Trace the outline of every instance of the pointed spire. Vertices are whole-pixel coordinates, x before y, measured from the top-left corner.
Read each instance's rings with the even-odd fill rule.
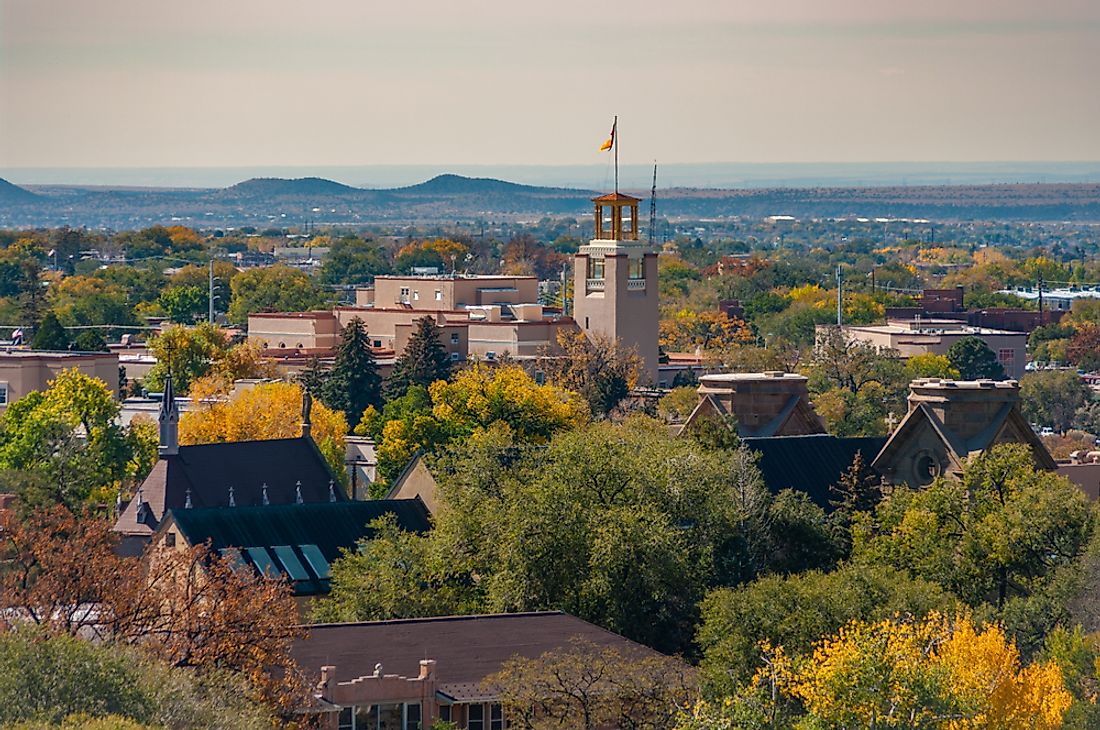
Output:
[[[236,505],[234,487],[230,484],[228,492],[228,506],[233,507],[237,506]]]
[[[303,504],[303,499],[301,489],[301,482],[300,480],[296,482],[296,504]]]
[[[269,505],[270,503],[268,493],[268,486],[265,481],[262,485],[262,505]]]
[[[193,507],[192,502],[192,498],[191,489],[192,488],[188,487],[185,492],[185,502],[184,509],[190,509]]]
[[[162,457],[178,454],[178,432],[179,410],[175,399],[172,375],[170,369],[165,380],[158,419],[159,427],[159,453]]]
[[[303,385],[302,388],[303,394],[302,411],[301,434],[302,438],[311,438],[311,419],[312,397],[308,388]]]
[[[337,502],[334,486],[334,481],[330,479],[329,484],[329,502]]]

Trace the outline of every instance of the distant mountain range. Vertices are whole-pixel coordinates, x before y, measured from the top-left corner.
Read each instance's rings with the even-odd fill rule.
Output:
[[[528,220],[548,215],[582,217],[591,215],[591,198],[599,193],[591,190],[524,185],[496,179],[444,174],[412,186],[382,189],[357,188],[319,177],[250,179],[224,188],[151,188],[48,185],[21,187],[0,179],[0,227],[81,226],[129,230],[155,224],[180,224],[204,228],[252,225],[258,228],[297,226],[309,221],[316,225],[339,224]],[[935,220],[1100,221],[1100,184],[1094,183],[710,189],[678,188],[658,189],[658,212],[663,218],[686,219],[788,215],[799,217],[863,217],[925,218]],[[649,190],[632,192],[648,200]]]

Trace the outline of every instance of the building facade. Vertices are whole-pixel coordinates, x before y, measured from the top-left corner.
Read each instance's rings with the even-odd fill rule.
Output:
[[[65,370],[75,369],[87,376],[102,380],[117,398],[119,379],[119,356],[114,353],[101,353],[8,349],[0,352],[0,412],[6,409],[7,405],[32,392],[45,390],[51,381]]]

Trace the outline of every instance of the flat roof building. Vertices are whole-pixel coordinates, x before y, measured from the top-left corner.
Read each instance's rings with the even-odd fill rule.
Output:
[[[109,352],[87,352],[49,351],[12,348],[0,351],[0,412],[6,409],[7,405],[31,392],[45,390],[53,379],[65,370],[75,369],[88,376],[102,380],[117,398],[119,379],[119,355]]]

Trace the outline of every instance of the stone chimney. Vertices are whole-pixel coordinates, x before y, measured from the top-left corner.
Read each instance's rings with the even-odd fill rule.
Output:
[[[434,676],[435,670],[436,660],[426,659],[419,661],[419,672],[418,679],[429,679]]]
[[[767,371],[760,373],[733,373],[701,376],[698,391],[701,399],[711,398],[737,420],[739,435],[748,437],[759,436],[805,435],[825,432],[824,424],[812,409],[805,376],[777,371]]]
[[[179,449],[178,438],[178,431],[179,411],[175,400],[173,382],[170,370],[165,381],[158,420],[159,428],[159,455],[163,457],[178,454]]]
[[[966,381],[945,380],[937,378],[927,378],[911,381],[908,399],[909,410],[913,411],[922,404],[933,412],[936,417],[951,433],[967,442],[988,430],[991,425],[1003,422],[1007,411],[1018,406],[1020,399],[1019,383],[1014,380],[998,381],[988,380]]]

